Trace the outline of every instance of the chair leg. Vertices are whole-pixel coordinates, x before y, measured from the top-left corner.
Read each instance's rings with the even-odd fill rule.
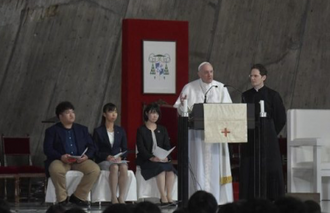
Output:
[[[4,200],[7,200],[7,180],[8,179],[4,178]]]
[[[32,187],[31,178],[28,178],[28,185],[29,183],[28,188],[28,202],[30,202],[31,198],[31,189]]]
[[[87,209],[90,210],[91,208],[91,201],[88,201],[88,205]]]
[[[46,176],[44,179],[44,198],[46,195],[47,189],[48,179]]]
[[[17,177],[19,176],[15,177],[15,203],[19,203],[19,189],[20,191],[19,184],[19,177]]]

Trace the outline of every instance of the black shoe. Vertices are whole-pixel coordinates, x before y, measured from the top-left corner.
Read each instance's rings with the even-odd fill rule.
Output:
[[[64,207],[68,205],[69,200],[68,196],[64,201],[58,202],[58,206],[59,205]]]
[[[81,200],[74,195],[73,193],[70,197],[69,201],[74,204],[81,207],[88,207],[88,202]]]
[[[169,202],[169,206],[174,207],[178,206],[177,205],[177,202],[175,201],[171,201],[173,202]]]
[[[171,203],[166,202],[162,202],[161,198],[160,201],[160,206],[167,206]]]

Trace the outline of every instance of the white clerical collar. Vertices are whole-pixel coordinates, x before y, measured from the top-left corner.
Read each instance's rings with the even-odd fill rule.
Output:
[[[207,83],[203,82],[201,78],[199,80],[200,85],[204,92],[206,92],[206,90],[210,88],[211,85],[213,85],[213,80],[211,83]]]
[[[265,86],[263,85],[262,87],[258,88],[254,88],[257,92]]]

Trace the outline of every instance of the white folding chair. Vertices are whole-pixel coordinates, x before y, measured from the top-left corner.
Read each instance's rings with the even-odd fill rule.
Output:
[[[137,166],[136,169],[137,190],[137,197],[139,201],[139,199],[154,198],[160,198],[160,195],[157,186],[156,178],[154,177],[146,181],[141,174],[141,170],[139,166]],[[174,200],[178,200],[177,181],[177,177],[175,174],[175,180],[172,193],[172,199]]]
[[[287,114],[288,121],[287,128],[288,139],[287,143],[288,151],[288,192],[295,193],[299,192],[300,193],[320,193],[321,200],[330,200],[330,110],[302,109],[290,109]]]
[[[83,173],[79,171],[75,171],[71,170],[66,173],[66,188],[69,196],[73,194],[81,180],[83,176]],[[55,188],[51,179],[52,178],[48,178],[48,182],[47,187],[45,201],[47,203],[55,203],[57,202],[56,197]],[[89,193],[87,198],[87,202],[91,200],[91,193]]]
[[[99,202],[99,204],[102,202],[110,202],[111,200],[111,194],[109,180],[110,171],[101,170],[101,173],[92,190],[92,202]],[[126,191],[126,196],[125,201],[129,201],[133,202],[137,201],[136,186],[136,179],[134,174],[132,170],[128,170],[128,181]],[[118,189],[117,192],[118,194]]]

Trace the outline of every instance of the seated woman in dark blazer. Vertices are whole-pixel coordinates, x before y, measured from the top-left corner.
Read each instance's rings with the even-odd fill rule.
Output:
[[[95,129],[93,135],[94,141],[97,147],[96,155],[96,164],[97,162],[102,170],[110,170],[109,180],[110,182],[111,197],[112,203],[125,203],[125,194],[127,185],[128,175],[128,167],[126,161],[121,161],[126,159],[127,153],[125,153],[121,156],[115,157],[118,153],[125,152],[127,151],[127,143],[126,134],[124,129],[114,124],[117,117],[117,109],[115,105],[111,103],[107,103],[103,108],[103,113],[101,126]],[[117,188],[119,185],[119,196],[117,199]]]
[[[170,158],[169,156],[164,159],[160,159],[153,155],[153,151],[157,146],[167,150],[171,149],[168,135],[167,130],[164,126],[159,125],[156,123],[161,114],[159,106],[156,104],[149,104],[144,110],[144,118],[145,124],[138,128],[137,132],[137,136],[136,143],[138,152],[136,162],[136,164],[140,166],[142,177],[146,180],[156,176],[157,186],[161,196],[160,200],[162,204],[167,204],[173,202],[172,197],[172,191],[175,179],[175,175],[176,171],[173,166],[170,162]]]

